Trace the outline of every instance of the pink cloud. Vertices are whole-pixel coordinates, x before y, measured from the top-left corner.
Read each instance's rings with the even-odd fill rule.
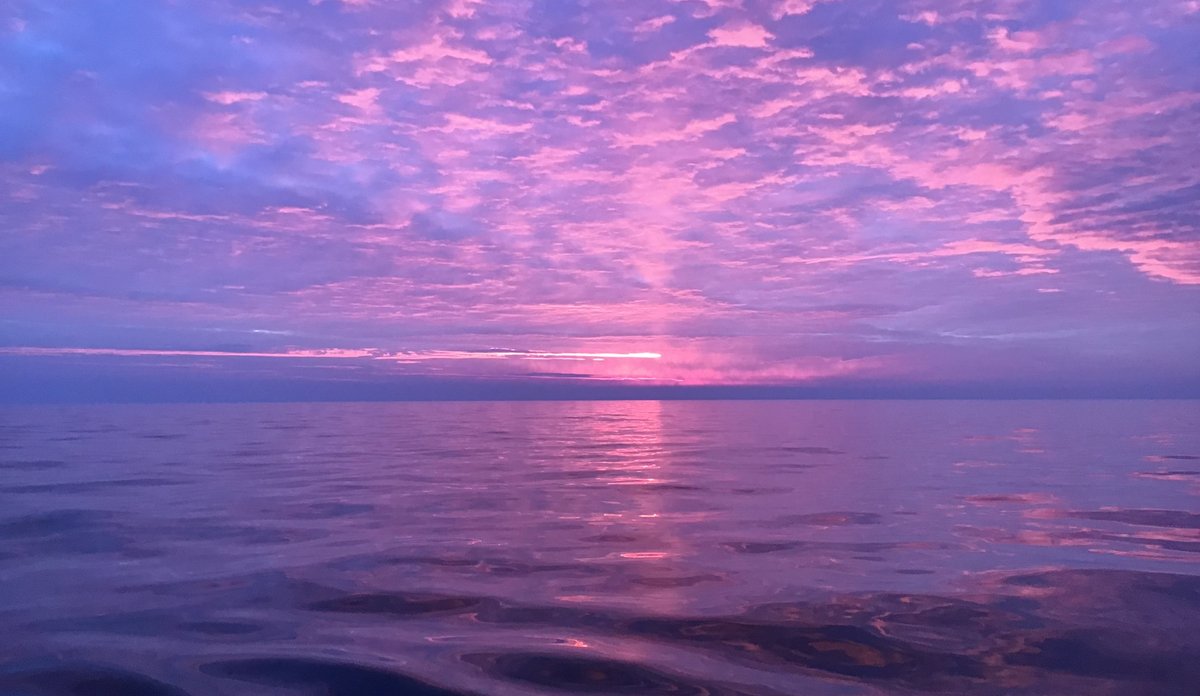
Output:
[[[656,33],[664,27],[676,21],[676,18],[672,15],[663,15],[639,22],[634,28],[635,34],[646,35]]]
[[[807,14],[816,5],[819,0],[778,0],[774,4],[771,10],[772,17],[777,21],[787,16]]]
[[[730,24],[712,30],[708,33],[714,45],[719,46],[759,48],[767,47],[768,42],[775,37],[761,26],[755,24],[743,22]]]
[[[212,102],[227,106],[247,102],[253,102],[261,100],[267,97],[266,92],[250,92],[225,91],[221,92],[213,92],[205,93],[203,97]]]
[[[363,111],[370,112],[374,111],[378,109],[377,101],[380,94],[381,90],[377,88],[364,88],[336,96],[337,101],[357,108]]]

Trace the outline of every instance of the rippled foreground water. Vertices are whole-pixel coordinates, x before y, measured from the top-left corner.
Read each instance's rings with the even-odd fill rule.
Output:
[[[0,409],[0,694],[337,694],[912,694],[1200,694],[1200,408],[1196,402],[615,402],[130,406]]]

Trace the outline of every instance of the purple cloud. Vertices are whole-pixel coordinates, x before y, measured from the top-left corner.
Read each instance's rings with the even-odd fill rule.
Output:
[[[159,357],[229,366],[248,353],[296,362],[349,361],[366,381],[387,375],[478,377],[566,375],[665,384],[996,384],[1015,379],[1046,384],[1165,383],[1200,384],[1200,176],[1194,143],[1200,127],[1200,84],[1192,48],[1200,37],[1200,8],[1192,1],[1059,3],[794,0],[666,0],[606,3],[328,0],[309,3],[18,2],[0,25],[0,219],[0,293],[6,355],[43,361]],[[586,369],[562,369],[567,354],[588,355]]]

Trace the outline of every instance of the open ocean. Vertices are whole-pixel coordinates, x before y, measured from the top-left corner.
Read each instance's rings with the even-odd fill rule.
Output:
[[[0,409],[0,695],[328,694],[564,694],[1182,694],[1200,694],[1200,403],[1192,401],[653,402],[649,401],[71,406]]]

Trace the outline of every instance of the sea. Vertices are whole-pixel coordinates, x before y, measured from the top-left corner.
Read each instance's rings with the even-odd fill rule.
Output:
[[[0,695],[119,696],[321,694],[326,696],[640,694],[677,696],[951,694],[1200,695],[1200,401],[948,401],[672,401],[337,403],[37,406],[0,408]]]

